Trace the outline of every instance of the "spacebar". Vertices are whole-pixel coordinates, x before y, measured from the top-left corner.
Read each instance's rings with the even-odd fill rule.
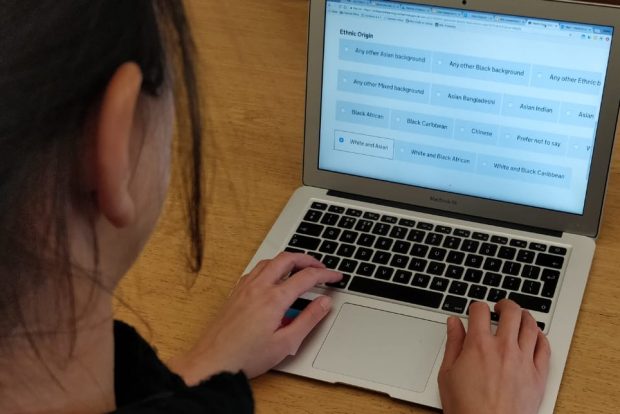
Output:
[[[423,290],[407,286],[388,283],[372,279],[361,277],[355,277],[349,286],[348,290],[352,291],[381,297],[385,298],[438,309],[443,298],[443,294],[436,292]]]

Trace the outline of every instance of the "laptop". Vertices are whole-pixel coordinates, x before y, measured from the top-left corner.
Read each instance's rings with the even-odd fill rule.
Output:
[[[468,306],[475,300],[493,304],[508,297],[530,311],[552,345],[551,369],[541,413],[553,411],[594,252],[601,216],[618,114],[620,91],[620,9],[609,6],[541,0],[310,0],[306,119],[303,179],[249,265],[248,272],[259,261],[285,251],[307,253],[345,274],[342,281],[330,286],[318,286],[296,302],[286,316],[290,319],[318,294],[333,297],[333,311],[306,340],[299,351],[275,368],[280,371],[332,383],[346,384],[383,393],[397,399],[440,408],[437,375],[444,354],[447,316],[455,315],[467,321]]]

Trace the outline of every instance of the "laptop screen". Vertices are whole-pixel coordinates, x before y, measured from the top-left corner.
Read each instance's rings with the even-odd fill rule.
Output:
[[[502,15],[381,0],[327,0],[326,11],[319,168],[323,170],[574,214],[583,213],[598,120],[614,28],[561,21],[543,20],[526,16]]]

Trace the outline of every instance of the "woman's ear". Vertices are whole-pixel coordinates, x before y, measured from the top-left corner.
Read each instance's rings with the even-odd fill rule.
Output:
[[[95,124],[93,129],[92,154],[91,160],[95,165],[88,166],[91,184],[96,195],[97,206],[101,213],[110,223],[119,228],[123,228],[132,224],[135,218],[135,202],[129,190],[129,186],[133,169],[131,157],[131,140],[135,129],[136,112],[142,84],[142,74],[138,65],[132,62],[128,62],[119,67],[109,82],[102,99],[98,114],[95,114]]]

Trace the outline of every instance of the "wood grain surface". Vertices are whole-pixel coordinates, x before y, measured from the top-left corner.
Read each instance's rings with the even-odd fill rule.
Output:
[[[205,264],[199,275],[187,271],[188,242],[184,232],[185,222],[178,175],[173,180],[163,216],[143,255],[117,289],[117,317],[133,324],[158,350],[164,360],[186,350],[216,316],[233,286],[293,191],[301,185],[308,0],[190,0],[188,5],[199,53],[199,66],[206,127],[206,231]],[[617,152],[613,160],[604,219],[596,254],[556,407],[556,413],[617,413],[620,409],[620,302],[620,165]],[[393,400],[385,396],[344,386],[335,386],[278,373],[270,373],[252,382],[258,413],[418,413],[435,412],[426,408]]]

